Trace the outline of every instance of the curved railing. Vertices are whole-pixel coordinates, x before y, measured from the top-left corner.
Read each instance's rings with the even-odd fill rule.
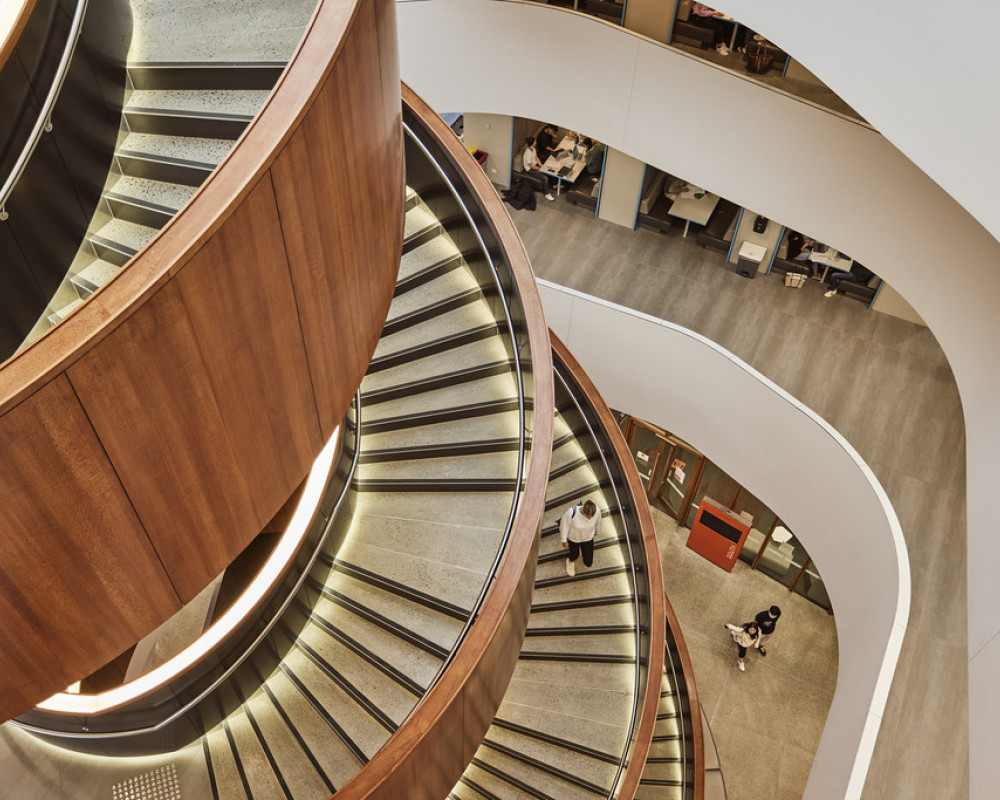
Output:
[[[511,332],[507,350],[531,370],[525,370],[525,393],[533,398],[529,426],[531,458],[523,479],[522,499],[510,531],[508,545],[477,616],[464,634],[464,644],[453,653],[449,666],[405,722],[368,764],[336,793],[338,798],[443,797],[447,794],[473,756],[500,703],[515,664],[524,633],[531,596],[552,439],[553,397],[548,339],[541,307],[525,250],[495,190],[463,146],[433,110],[404,85],[403,94],[407,125],[415,134],[436,165],[408,163],[408,182],[440,219],[449,219],[443,212],[463,206],[470,222],[452,235],[477,279],[485,287],[495,266],[501,294],[518,302],[509,302]]]
[[[635,703],[629,724],[628,745],[623,753],[610,797],[633,797],[637,789],[653,734],[660,698],[660,678],[664,661],[664,594],[654,527],[641,483],[619,429],[600,394],[583,369],[557,337],[551,334],[556,376],[566,387],[582,424],[587,428],[589,438],[599,446],[588,457],[601,463],[610,480],[608,489],[621,513],[621,520],[626,536],[625,543],[629,556],[626,566],[632,590],[633,615],[636,621],[635,646],[637,661],[634,690]]]
[[[402,242],[403,186],[399,95],[393,5],[389,0],[321,1],[301,44],[266,105],[228,157],[174,220],[83,308],[6,363],[0,371],[0,437],[8,456],[0,486],[6,579],[0,587],[0,602],[15,610],[5,621],[5,634],[20,645],[0,653],[4,684],[0,697],[0,718],[9,719],[102,666],[167,619],[225,568],[287,501],[345,412],[373,353],[391,300]]]

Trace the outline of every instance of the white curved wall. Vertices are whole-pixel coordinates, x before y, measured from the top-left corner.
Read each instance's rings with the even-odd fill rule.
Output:
[[[798,534],[818,567],[835,608],[840,652],[837,687],[810,778],[809,797],[859,797],[907,623],[910,584],[905,546],[899,524],[884,491],[860,456],[830,425],[737,357],[701,336],[679,326],[540,280],[539,284],[549,324],[590,375],[609,404],[666,427],[702,448],[727,472],[738,476],[755,496],[763,497]],[[677,374],[697,374],[699,391],[692,395],[688,383],[674,379]],[[790,481],[788,475],[824,475],[824,481]],[[892,601],[872,606],[870,590],[876,589]],[[782,458],[762,458],[760,454],[780,452]]]
[[[934,332],[951,364],[962,398],[967,432],[970,700],[973,796],[992,796],[992,753],[1000,738],[1000,607],[993,584],[1000,562],[1000,536],[994,535],[994,500],[1000,488],[1000,425],[995,420],[996,397],[1000,397],[1000,313],[1000,244],[965,209],[878,133],[706,65],[612,26],[543,6],[490,0],[427,0],[398,4],[402,76],[437,108],[548,119],[585,132],[635,157],[696,182],[768,216],[827,240],[875,268],[910,302]],[[988,90],[999,79],[989,49],[959,35],[938,36],[944,21],[995,31],[1000,9],[979,1],[954,10],[922,0],[907,4],[869,1],[761,0],[753,4],[719,1],[715,4],[767,34],[839,92],[844,99],[901,145],[995,231],[1000,231],[1000,204],[994,199],[997,170],[995,93]]]

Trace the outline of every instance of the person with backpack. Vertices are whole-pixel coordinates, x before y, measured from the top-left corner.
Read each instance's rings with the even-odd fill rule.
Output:
[[[766,651],[763,643],[774,634],[777,621],[781,614],[781,610],[777,605],[773,605],[768,609],[764,610],[756,614],[755,618],[760,630],[760,636],[757,647],[758,650],[762,656],[766,656]]]
[[[594,502],[588,499],[584,503],[570,507],[560,519],[559,525],[562,547],[569,549],[565,572],[571,577],[575,576],[575,562],[582,552],[584,565],[589,568],[593,565],[594,539],[601,523],[601,513]]]

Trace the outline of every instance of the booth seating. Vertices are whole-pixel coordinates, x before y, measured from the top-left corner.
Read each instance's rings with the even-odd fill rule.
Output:
[[[721,198],[706,224],[697,235],[698,245],[728,252],[732,238],[727,238],[739,212],[739,206],[725,198]]]
[[[577,9],[588,14],[616,24],[621,24],[623,9],[623,5],[612,0],[581,0]]]
[[[669,182],[670,176],[663,172],[651,167],[647,167],[641,192],[636,222],[636,226],[667,234],[672,228],[671,218],[667,211],[673,201],[664,196],[665,189]]]
[[[714,41],[715,33],[713,29],[696,25],[678,18],[674,23],[671,41],[701,48],[712,47]]]
[[[839,284],[838,289],[838,293],[850,297],[866,304],[870,304],[875,296],[882,279],[875,275],[866,283],[844,281]]]
[[[597,208],[600,185],[600,176],[584,173],[573,186],[573,187],[564,193],[568,201],[576,205],[581,205],[587,208],[593,209]]]

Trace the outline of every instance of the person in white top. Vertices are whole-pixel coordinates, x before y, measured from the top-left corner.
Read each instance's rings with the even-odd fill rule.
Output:
[[[548,201],[554,201],[555,199],[551,192],[551,186],[548,176],[539,172],[542,168],[542,164],[538,157],[535,137],[528,137],[525,143],[525,147],[522,156],[522,165],[525,173],[533,171],[537,173],[541,181],[545,197]]]
[[[570,507],[561,518],[559,525],[562,547],[569,550],[566,566],[567,575],[575,576],[575,563],[582,551],[584,565],[589,568],[593,563],[594,539],[599,529],[601,518],[601,512],[593,501],[589,500],[581,504]]]

